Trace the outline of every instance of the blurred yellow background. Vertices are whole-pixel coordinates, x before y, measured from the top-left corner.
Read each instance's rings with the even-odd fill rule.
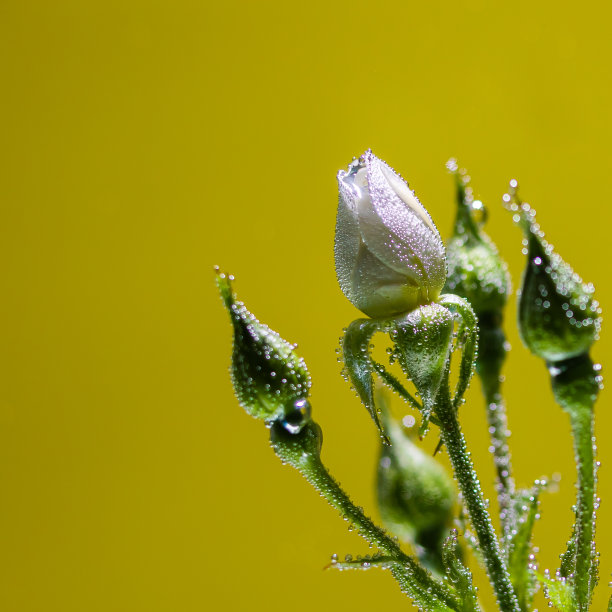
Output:
[[[388,572],[323,572],[331,553],[367,553],[367,547],[289,467],[282,467],[268,446],[265,427],[245,415],[233,398],[229,379],[230,327],[212,282],[215,263],[237,276],[236,290],[255,314],[300,347],[313,375],[313,413],[324,429],[323,459],[356,501],[376,516],[373,484],[378,438],[372,422],[340,376],[334,351],[342,328],[359,315],[337,287],[333,265],[337,170],[369,146],[408,179],[446,237],[454,215],[453,188],[443,164],[453,154],[471,173],[475,191],[490,207],[489,232],[509,262],[516,286],[523,264],[520,235],[500,203],[510,177],[519,178],[523,197],[534,205],[551,242],[585,279],[594,282],[605,312],[612,309],[609,263],[612,148],[610,4],[598,1],[579,11],[573,3],[413,2],[185,2],[4,2],[0,3],[0,50],[2,146],[0,165],[0,327],[0,608],[8,612],[265,610],[409,609]],[[570,531],[574,467],[567,418],[552,402],[545,366],[526,352],[516,335],[514,298],[506,316],[511,352],[506,385],[516,476],[524,486],[543,474],[562,473],[559,493],[544,496],[535,536],[541,568],[554,568]],[[598,405],[601,510],[597,532],[603,561],[594,610],[604,610],[612,564],[612,487],[609,394],[603,392]],[[493,472],[479,387],[473,384],[462,418],[487,495],[492,496]],[[611,338],[606,324],[593,356],[609,367]],[[492,611],[491,595],[478,574],[484,601]]]

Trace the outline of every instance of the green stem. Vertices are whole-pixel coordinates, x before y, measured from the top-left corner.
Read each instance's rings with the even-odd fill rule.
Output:
[[[476,365],[476,370],[481,380],[486,404],[486,411],[497,478],[498,501],[500,509],[500,520],[505,541],[510,538],[514,522],[512,498],[515,491],[515,486],[512,470],[511,456],[508,444],[508,429],[505,403],[501,390],[502,381],[501,373],[506,357],[506,339],[501,324],[502,320],[500,313],[479,313],[479,350]]]
[[[557,403],[568,413],[574,442],[574,450],[577,469],[577,482],[576,520],[573,537],[568,544],[568,549],[564,556],[565,562],[564,572],[572,571],[575,597],[578,612],[585,611],[589,608],[592,590],[597,579],[594,546],[595,494],[594,404],[599,388],[599,377],[587,353],[565,361],[548,364],[553,390]]]
[[[593,558],[592,550],[593,546],[594,498],[595,489],[593,435],[593,425],[592,410],[576,410],[570,417],[578,475],[578,485],[576,509],[576,565],[575,569],[576,599],[579,610],[587,610],[590,599],[590,577]]]
[[[278,424],[273,425],[271,435],[272,447],[282,461],[290,464],[300,472],[304,477],[349,524],[353,528],[366,540],[396,562],[391,569],[403,592],[407,593],[419,606],[428,610],[444,612],[459,609],[459,602],[456,596],[447,586],[435,579],[412,557],[403,552],[396,541],[364,514],[363,510],[354,504],[324,466],[320,459],[320,429],[316,423],[310,422],[299,434],[290,434]]]
[[[448,452],[474,530],[476,534],[489,577],[495,592],[501,612],[520,612],[518,601],[508,574],[488,512],[479,481],[475,472],[457,416],[457,412],[453,407],[447,382],[442,384],[435,409],[440,422],[441,435]]]

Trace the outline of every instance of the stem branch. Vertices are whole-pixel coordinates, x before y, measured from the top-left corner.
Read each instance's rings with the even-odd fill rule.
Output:
[[[488,574],[495,592],[501,612],[520,612],[518,601],[508,574],[488,512],[479,481],[475,472],[457,416],[456,410],[453,408],[448,385],[443,383],[438,396],[435,411],[439,419],[442,438],[446,447],[470,517],[472,525],[477,536]]]
[[[497,478],[498,501],[500,509],[500,520],[505,541],[511,536],[511,531],[514,523],[512,497],[515,491],[515,485],[512,473],[511,455],[508,444],[509,433],[508,429],[505,403],[501,391],[502,380],[501,372],[506,356],[506,339],[501,326],[501,316],[495,313],[486,313],[479,316],[479,352],[476,364],[476,370],[481,380],[486,404],[486,411],[493,452]]]
[[[397,542],[365,515],[362,509],[354,504],[321,462],[318,449],[311,441],[320,429],[312,422],[298,434],[289,434],[279,425],[275,424],[272,429],[272,445],[279,458],[295,467],[304,477],[349,524],[353,528],[366,540],[395,561],[391,569],[402,590],[415,600],[420,607],[440,612],[459,610],[459,601],[450,588],[436,579],[412,557],[403,552]]]

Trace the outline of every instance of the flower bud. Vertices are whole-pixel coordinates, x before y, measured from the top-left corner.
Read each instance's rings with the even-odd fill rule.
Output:
[[[235,393],[241,405],[250,415],[268,422],[278,421],[291,433],[297,433],[310,419],[310,406],[307,398],[311,382],[304,360],[296,355],[293,346],[280,337],[277,333],[258,321],[246,308],[243,303],[235,300],[231,285],[232,277],[217,273],[217,283],[234,328],[234,336],[231,375]]]
[[[450,160],[446,166],[455,175],[457,190],[457,212],[453,235],[447,244],[448,273],[445,292],[456,294],[468,300],[478,316],[487,313],[498,313],[503,310],[511,290],[509,273],[506,264],[501,258],[495,245],[482,229],[486,216],[486,211],[481,201],[474,200],[468,177],[465,172],[458,170],[455,160]],[[477,214],[481,216],[480,224],[476,218]]]
[[[369,150],[351,164],[346,171],[338,172],[339,198],[335,240],[335,259],[338,281],[345,296],[360,310],[371,317],[382,317],[408,312],[420,305],[435,301],[443,288],[446,277],[446,266],[444,246],[432,219],[403,179]]]
[[[566,262],[557,254],[546,240],[535,219],[535,211],[526,203],[521,203],[516,195],[516,181],[511,181],[511,194],[504,195],[504,200],[514,215],[514,221],[521,225],[527,245],[527,265],[523,275],[519,301],[519,332],[524,343],[533,354],[549,362],[558,362],[586,353],[598,336],[601,323],[599,303],[593,298],[594,286],[585,284]]]
[[[422,561],[432,569],[442,570],[442,545],[453,522],[453,506],[457,498],[452,481],[443,468],[434,458],[421,450],[396,422],[386,422],[385,425],[392,443],[391,447],[382,445],[377,477],[377,488],[378,504],[382,520],[386,528],[401,539],[414,545]]]

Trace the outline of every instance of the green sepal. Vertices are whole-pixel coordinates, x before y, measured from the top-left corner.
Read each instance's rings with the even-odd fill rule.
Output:
[[[370,344],[372,336],[377,332],[384,330],[384,325],[381,320],[371,319],[357,319],[350,324],[345,333],[342,342],[342,350],[345,369],[349,379],[377,427],[384,444],[390,444],[389,440],[384,430],[380,416],[380,410],[376,405],[374,397],[374,382],[373,377],[376,367],[370,356]]]
[[[586,353],[561,362],[547,363],[551,381],[551,385],[556,402],[573,418],[592,414],[594,404],[596,400],[602,384],[601,366],[595,365]]]
[[[217,272],[217,285],[232,322],[234,332],[232,362],[230,372],[235,393],[239,402],[246,412],[256,418],[271,422],[278,420],[286,420],[288,427],[299,429],[310,417],[310,409],[307,398],[311,383],[310,377],[304,360],[295,353],[294,347],[266,325],[261,323],[250,313],[242,302],[237,301],[231,285],[232,277]]]
[[[362,556],[358,555],[354,557],[347,554],[344,561],[339,561],[337,555],[333,555],[330,563],[325,569],[333,568],[340,571],[349,570],[367,570],[376,567],[382,569],[389,569],[397,564],[397,560],[392,557],[384,555],[380,553]]]
[[[457,344],[462,350],[461,361],[458,378],[453,399],[453,404],[456,409],[459,406],[465,392],[469,386],[474,370],[478,349],[478,321],[473,309],[468,301],[454,294],[445,294],[440,297],[439,302],[453,312],[459,316],[460,323],[457,335]]]
[[[561,361],[587,352],[599,334],[601,323],[599,303],[593,297],[594,289],[591,284],[585,284],[566,262],[557,254],[546,240],[535,219],[535,211],[527,204],[519,201],[515,188],[505,198],[509,203],[508,207],[514,214],[515,220],[520,224],[527,242],[527,264],[523,274],[518,311],[519,330],[522,341],[533,354],[549,362]]]
[[[477,595],[472,583],[472,576],[470,570],[462,563],[460,551],[457,538],[457,532],[454,528],[444,542],[442,555],[447,577],[451,583],[455,588],[460,600],[460,606],[457,611],[464,612],[475,612],[480,609],[478,605]]]
[[[576,603],[571,581],[560,576],[554,579],[544,575],[536,573],[537,580],[543,585],[546,598],[561,612],[576,612]]]
[[[458,295],[467,299],[478,314],[486,312],[498,312],[503,309],[511,292],[510,277],[507,266],[500,256],[497,248],[482,228],[486,219],[486,210],[481,201],[474,200],[468,176],[457,168],[456,162],[450,160],[447,166],[456,179],[457,195],[457,212],[453,233],[446,246],[447,266],[447,280],[444,291]],[[476,220],[476,215],[481,217],[480,221]]]
[[[453,482],[440,463],[418,446],[396,421],[389,416],[385,420],[385,427],[391,441],[392,446],[382,446],[377,470],[377,498],[379,510],[384,525],[389,531],[414,547],[420,560],[425,567],[439,574],[443,574],[442,553],[442,545],[453,520],[453,510],[457,497]]]
[[[284,464],[288,464],[299,470],[306,468],[319,460],[322,444],[322,431],[319,425],[315,421],[310,421],[298,433],[293,433],[289,431],[279,422],[273,424],[270,431],[270,443],[274,451]]]
[[[386,386],[397,394],[412,407],[420,411],[422,410],[421,404],[414,398],[397,378],[386,369],[384,365],[380,364],[373,360],[372,361],[374,368]]]
[[[404,373],[414,384],[422,400],[422,422],[420,432],[421,436],[426,432],[439,388],[448,371],[450,351],[452,347],[454,318],[451,312],[441,304],[433,303],[421,307],[397,319],[390,334],[395,346],[396,355]]]
[[[545,480],[538,480],[532,488],[519,490],[512,497],[514,511],[510,516],[514,519],[513,524],[509,525],[509,531],[510,539],[504,543],[509,573],[515,590],[520,607],[523,612],[530,610],[536,588],[536,577],[533,564],[529,561],[532,551],[531,540],[539,505],[539,494],[547,485]]]

